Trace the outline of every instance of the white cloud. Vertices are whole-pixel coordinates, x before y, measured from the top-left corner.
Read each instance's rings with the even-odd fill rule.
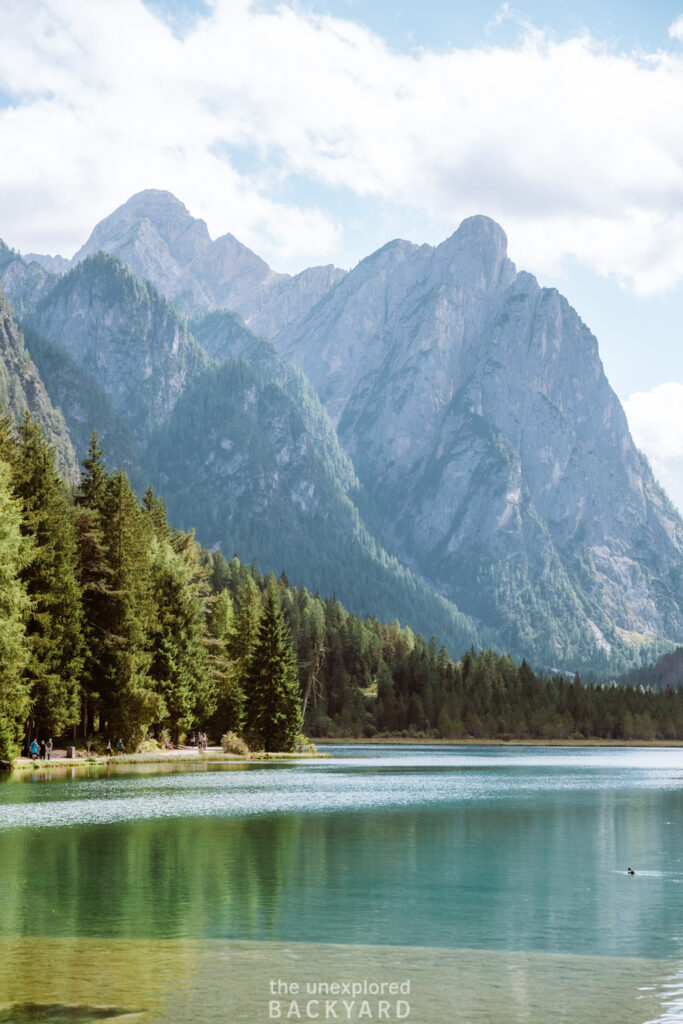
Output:
[[[681,14],[672,24],[669,28],[669,36],[674,39],[683,40],[683,14]]]
[[[138,0],[4,0],[0,90],[15,98],[17,105],[0,109],[0,236],[24,249],[75,250],[94,222],[139,188],[169,188],[216,232],[230,230],[283,270],[317,261],[352,262],[366,253],[349,251],[339,213],[281,198],[293,176],[367,197],[368,218],[398,210],[391,223],[423,223],[425,236],[435,241],[450,233],[464,216],[481,211],[498,219],[509,234],[513,258],[538,272],[556,271],[567,256],[646,293],[670,288],[683,278],[683,57],[678,48],[649,55],[617,54],[585,36],[561,42],[527,27],[514,47],[403,54],[392,52],[378,36],[348,20],[312,16],[300,5],[264,9],[244,0],[221,0],[180,39]],[[253,171],[239,172],[226,154],[241,151]]]
[[[683,510],[683,383],[669,382],[657,386],[650,391],[633,393],[624,404],[631,431],[635,442],[647,455],[657,478],[679,509]]]

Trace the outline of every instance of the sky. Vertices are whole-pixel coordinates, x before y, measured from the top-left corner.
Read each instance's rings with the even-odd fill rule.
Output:
[[[596,335],[608,378],[624,403],[633,435],[679,508],[683,503],[683,1],[605,0],[598,5],[580,0],[469,0],[279,0],[2,0],[3,59],[0,65],[0,238],[22,251],[74,254],[97,222],[141,188],[167,188],[207,223],[213,238],[229,230],[278,270],[295,272],[318,262],[348,267],[395,236],[435,245],[453,232],[463,218],[479,212],[497,219],[508,235],[510,257],[546,285],[560,288]]]

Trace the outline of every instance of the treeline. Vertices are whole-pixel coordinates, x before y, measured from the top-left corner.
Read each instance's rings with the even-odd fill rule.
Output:
[[[277,580],[282,609],[296,649],[301,690],[306,706],[304,730],[314,737],[371,737],[379,734],[442,738],[570,739],[575,738],[683,740],[683,688],[654,692],[647,689],[582,682],[578,675],[571,679],[534,673],[525,660],[518,666],[512,658],[487,650],[478,654],[469,650],[457,663],[433,637],[428,641],[397,622],[387,624],[369,616],[363,620],[347,612],[335,598],[325,600],[300,588],[292,588],[283,575]],[[259,589],[266,583],[253,566],[250,570],[235,558],[228,564],[220,554],[213,554],[213,588],[234,598],[251,578]]]
[[[291,641],[286,631],[274,582],[262,595],[249,580],[235,615],[229,595],[215,592],[210,585],[212,558],[188,534],[170,527],[162,500],[150,488],[140,503],[123,471],[107,473],[96,434],[92,439],[79,488],[72,494],[55,470],[54,453],[28,413],[16,431],[9,417],[0,419],[0,759],[7,762],[33,737],[59,736],[72,729],[73,736],[119,738],[133,747],[149,734],[178,741],[179,733],[200,725],[218,732],[234,731],[256,749],[293,750],[301,725],[298,679]]]
[[[493,652],[467,652],[456,663],[446,648],[398,624],[350,615],[338,601],[291,586],[285,576],[263,578],[257,567],[204,550],[190,534],[170,526],[163,502],[150,487],[140,502],[123,471],[108,472],[95,434],[92,439],[78,489],[70,490],[55,471],[54,453],[28,415],[16,430],[9,418],[0,419],[0,759],[9,760],[30,738],[65,735],[87,739],[119,738],[132,747],[148,736],[176,742],[188,731],[202,728],[215,740],[232,731],[254,748],[292,750],[302,727],[313,736],[371,737],[379,734],[451,738],[530,738],[683,739],[683,690],[601,685],[535,674],[529,666]]]

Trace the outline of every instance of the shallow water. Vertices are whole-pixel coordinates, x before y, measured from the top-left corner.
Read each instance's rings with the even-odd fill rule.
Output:
[[[414,982],[409,1021],[682,1021],[681,966],[683,959],[683,750],[669,748],[330,747],[331,761],[172,769],[158,775],[125,768],[47,782],[29,775],[0,785],[0,936],[7,941],[0,981],[12,985],[11,1012],[19,1020],[100,1020],[111,1009],[144,1014],[135,1020],[186,1020],[193,998],[213,1007],[203,1020],[267,1020],[269,976],[285,971],[304,982],[318,976],[361,976],[364,967],[383,977],[391,966]]]

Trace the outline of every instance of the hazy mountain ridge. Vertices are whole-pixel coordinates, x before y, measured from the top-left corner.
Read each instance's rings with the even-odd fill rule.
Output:
[[[622,685],[627,685],[648,688],[655,690],[677,689],[683,686],[683,648],[679,647],[675,650],[664,655],[654,664],[645,666],[634,670],[617,678],[616,682]]]

